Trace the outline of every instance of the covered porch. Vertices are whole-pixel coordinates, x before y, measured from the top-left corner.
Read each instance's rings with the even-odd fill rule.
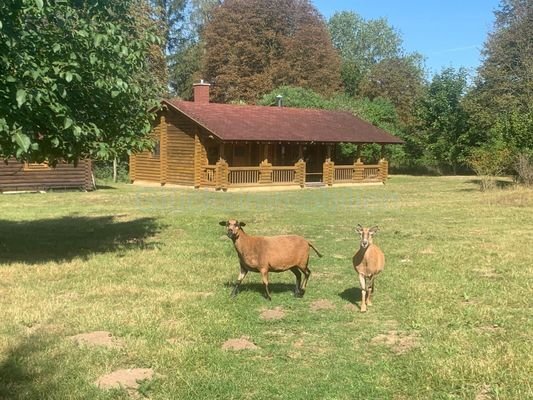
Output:
[[[384,183],[388,176],[388,163],[383,156],[384,145],[382,145],[382,157],[377,163],[369,164],[364,164],[360,156],[362,144],[357,144],[357,152],[352,162],[340,161],[340,157],[336,157],[336,148],[335,143],[318,143],[310,142],[302,143],[280,142],[276,143],[266,142],[211,142],[198,147],[199,151],[205,150],[194,159],[200,161],[195,164],[194,184],[195,188],[212,188],[216,190],[226,190],[232,188],[282,186],[290,186],[303,188],[307,186],[331,186],[339,184]]]

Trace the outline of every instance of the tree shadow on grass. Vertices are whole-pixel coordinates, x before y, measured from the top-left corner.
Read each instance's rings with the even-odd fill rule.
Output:
[[[31,335],[25,339],[15,347],[11,349],[0,366],[0,400],[14,400],[46,398],[53,398],[55,393],[57,393],[57,388],[51,377],[55,372],[55,368],[41,368],[37,365],[33,365],[35,355],[42,354],[49,346],[49,340],[42,339],[40,336]]]
[[[123,221],[118,220],[115,216],[103,216],[93,217],[70,216],[58,218],[24,221],[13,221],[0,219],[0,265],[18,262],[30,264],[35,264],[52,261],[59,262],[69,261],[77,257],[84,259],[96,253],[100,253],[141,248],[153,248],[158,243],[147,240],[160,231],[161,227],[154,218],[145,218]]]
[[[90,387],[80,388],[80,382],[85,382],[85,372],[81,370],[71,370],[72,366],[66,366],[61,360],[67,355],[58,349],[58,340],[62,339],[47,332],[43,329],[39,328],[34,332],[24,337],[19,343],[8,351],[0,365],[0,400],[64,399],[72,388],[82,391],[86,391],[85,395],[78,398],[95,398],[99,389]]]
[[[343,292],[339,293],[339,297],[355,305],[360,302],[361,302],[362,298],[362,292],[360,288],[358,287],[352,287],[354,288],[349,288],[344,290]]]
[[[460,189],[461,192],[479,192],[482,188],[482,179],[472,179],[465,182],[467,184],[473,184],[477,186],[477,188],[468,188]],[[494,179],[494,187],[498,189],[503,189],[511,187],[516,184],[512,181],[503,179],[495,178]]]

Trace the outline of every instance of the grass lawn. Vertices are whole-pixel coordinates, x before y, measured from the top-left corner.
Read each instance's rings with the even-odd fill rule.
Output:
[[[483,194],[472,177],[419,177],[393,176],[385,186],[351,187],[279,192],[214,192],[118,185],[90,193],[63,193],[0,195],[0,399],[125,399],[130,398],[175,399],[533,399],[533,231],[533,190],[510,187]],[[304,299],[293,298],[294,275],[290,272],[270,275],[272,302],[264,300],[260,274],[248,274],[236,299],[229,296],[238,272],[238,258],[219,221],[232,217],[247,222],[246,233],[262,235],[294,233],[307,237],[325,256],[311,255],[310,266],[312,273]],[[354,229],[357,223],[381,226],[376,240],[386,255],[385,271],[377,278],[374,304],[365,315],[359,312],[360,293],[351,258],[359,244]],[[100,376],[125,368],[152,368],[155,379],[143,381],[137,390],[101,389],[94,384]],[[112,347],[79,345],[70,336],[95,331],[110,331],[117,342]],[[245,339],[257,347],[238,351],[222,348],[227,339]],[[263,311],[272,310],[277,319],[267,319]]]

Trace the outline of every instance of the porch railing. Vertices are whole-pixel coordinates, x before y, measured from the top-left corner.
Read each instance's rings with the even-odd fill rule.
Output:
[[[363,181],[380,181],[380,166],[378,165],[364,165],[363,168]]]
[[[288,167],[284,166],[282,167],[272,167],[272,183],[279,184],[291,184],[295,183],[296,177],[296,167]]]
[[[228,169],[229,173],[228,178],[228,182],[230,186],[237,186],[256,185],[259,183],[260,171],[260,167],[229,167]]]
[[[202,182],[202,186],[209,187],[215,187],[216,183],[216,166],[214,165],[206,165],[203,171]]]
[[[264,186],[273,185],[297,185],[304,188],[306,173],[305,163],[301,160],[292,166],[273,166],[267,162],[262,162],[259,166],[239,167],[229,167],[226,161],[221,160],[215,165],[206,165],[201,170],[201,186],[225,190],[229,187]],[[328,159],[324,164],[323,176],[325,184],[330,185],[337,183],[385,182],[388,175],[388,164],[386,160],[381,160],[378,164],[370,165],[364,165],[360,160],[350,165],[336,165]]]
[[[334,166],[334,182],[343,183],[348,183],[353,181],[354,166],[352,165],[338,165]]]

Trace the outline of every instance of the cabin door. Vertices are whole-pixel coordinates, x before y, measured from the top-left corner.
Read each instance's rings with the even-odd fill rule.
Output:
[[[322,151],[321,146],[314,144],[312,145],[305,145],[303,148],[303,152],[304,160],[306,163],[306,182],[323,182],[323,162]]]

